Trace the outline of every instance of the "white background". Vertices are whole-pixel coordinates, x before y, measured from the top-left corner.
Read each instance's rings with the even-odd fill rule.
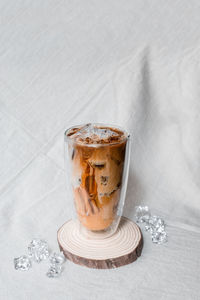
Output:
[[[0,300],[61,299],[85,300],[96,299],[200,299],[199,285],[200,279],[200,12],[200,1],[116,0],[55,1],[49,0],[22,1],[0,0],[0,222]],[[66,190],[63,156],[63,131],[70,126],[86,122],[101,122],[119,124],[131,133],[132,145],[130,174],[124,215],[134,220],[134,206],[140,204],[148,204],[153,213],[161,216],[166,220],[169,242],[162,246],[152,244],[149,236],[144,231],[144,247],[141,258],[132,264],[113,270],[92,270],[67,262],[62,276],[58,279],[46,278],[47,263],[35,264],[29,272],[14,271],[13,258],[27,253],[27,245],[33,237],[46,238],[52,250],[57,250],[56,231],[72,214],[72,201]]]

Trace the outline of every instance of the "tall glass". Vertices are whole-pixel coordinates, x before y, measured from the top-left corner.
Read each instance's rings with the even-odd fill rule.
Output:
[[[80,229],[83,234],[89,238],[105,238],[115,233],[117,229],[123,210],[127,186],[130,156],[130,136],[127,132],[120,128],[115,126],[103,124],[85,124],[72,127],[65,131],[65,157],[67,173],[71,183],[72,191],[76,212],[80,225]]]

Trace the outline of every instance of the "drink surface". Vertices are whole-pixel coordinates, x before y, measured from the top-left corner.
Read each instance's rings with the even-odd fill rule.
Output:
[[[108,127],[89,123],[89,124],[84,125],[72,128],[67,133],[67,137],[72,138],[75,142],[85,144],[110,144],[117,143],[123,141],[126,137],[125,133],[122,131],[116,128],[112,127]]]
[[[70,129],[67,133],[67,135],[71,141],[69,145],[71,155],[70,160],[71,160],[72,182],[74,200],[76,209],[80,222],[88,229],[96,231],[104,230],[110,226],[115,219],[120,198],[126,146],[126,136],[123,131],[110,127],[98,126],[90,124],[87,124],[82,126]]]

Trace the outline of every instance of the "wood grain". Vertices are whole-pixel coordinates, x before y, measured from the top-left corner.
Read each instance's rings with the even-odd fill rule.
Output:
[[[110,237],[103,239],[87,238],[82,234],[80,233],[79,222],[74,220],[70,220],[63,225],[58,231],[58,242],[61,250],[68,259],[77,264],[85,266],[90,268],[105,269],[115,268],[134,262],[141,254],[142,249],[143,245],[143,240],[141,232],[139,228],[135,223],[128,219],[122,216],[120,224],[116,233]]]

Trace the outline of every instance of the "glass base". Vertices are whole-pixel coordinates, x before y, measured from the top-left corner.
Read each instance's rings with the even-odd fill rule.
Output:
[[[104,230],[97,231],[93,231],[88,229],[81,224],[79,220],[79,228],[80,232],[84,237],[88,239],[92,239],[96,240],[103,239],[107,238],[113,235],[116,231],[118,227],[120,220],[121,217],[119,216],[117,216],[113,222],[111,226],[110,226]]]

